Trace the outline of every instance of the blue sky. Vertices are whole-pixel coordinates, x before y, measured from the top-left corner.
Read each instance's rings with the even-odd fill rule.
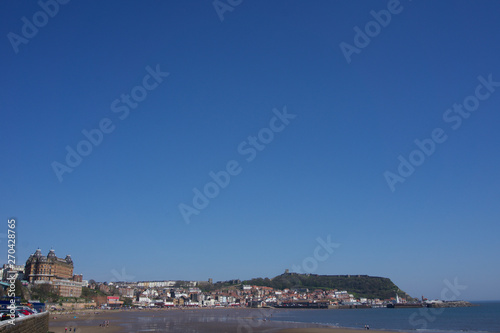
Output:
[[[43,9],[35,2],[4,1],[0,4],[1,66],[0,100],[1,120],[0,210],[2,219],[17,218],[17,262],[24,262],[39,246],[45,254],[53,247],[59,257],[70,253],[75,261],[75,272],[102,282],[123,277],[134,280],[188,279],[193,280],[271,277],[315,259],[314,274],[365,274],[388,277],[411,295],[439,298],[447,280],[467,286],[458,299],[500,299],[497,258],[500,248],[498,159],[500,88],[481,86],[482,101],[474,97],[481,78],[499,83],[498,36],[500,3],[493,1],[402,1],[398,4],[390,1],[243,1],[219,16],[211,1],[172,2],[72,1],[49,8],[53,15],[36,14]],[[190,216],[188,225],[179,210],[180,203],[193,207],[193,187],[201,190],[213,180],[208,174],[226,169],[228,161],[236,161],[240,169],[199,214]],[[95,137],[100,143],[59,181],[52,164],[66,165],[67,147],[76,150],[86,131],[97,129],[103,120],[114,130]],[[418,148],[413,140],[428,140],[437,127],[448,139],[436,144],[430,156],[415,152],[412,156],[419,164],[407,178],[398,174],[399,155],[406,159]],[[372,12],[389,11],[394,10],[386,26],[370,32],[369,42],[346,59],[339,45],[355,45],[355,27],[377,29]],[[448,109],[465,102],[479,102],[456,130],[454,121],[443,119]],[[250,162],[237,148],[260,133],[267,142]],[[328,238],[341,245],[322,262],[313,258],[319,238]],[[285,109],[292,116],[281,131],[269,132],[270,121]],[[384,175],[387,171],[406,180],[389,186]],[[23,25],[36,19],[39,25],[36,35]],[[132,93],[141,101],[127,105],[121,98]],[[155,81],[150,71],[168,72]]]

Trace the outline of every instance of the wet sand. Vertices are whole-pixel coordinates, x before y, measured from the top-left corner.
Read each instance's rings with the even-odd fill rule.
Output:
[[[75,332],[73,329],[76,328],[76,332],[77,333],[102,332],[121,332],[121,328],[115,319],[112,324],[113,314],[102,311],[79,310],[81,311],[58,313],[51,313],[49,317],[49,332],[60,333],[64,333],[67,327],[68,331],[71,327],[71,333]],[[104,324],[105,320],[110,322],[108,327],[99,326],[100,324]]]
[[[269,320],[276,310],[270,309],[253,309],[243,308],[229,309],[225,308],[219,309],[202,309],[167,309],[129,310],[101,310],[97,311],[83,310],[63,314],[51,313],[49,323],[49,332],[60,333],[65,332],[65,327],[77,328],[76,333],[103,332],[136,332],[140,331],[194,333],[231,333],[235,332],[244,333],[264,332],[271,333],[351,333],[359,331],[355,329],[338,328],[309,323],[294,323]],[[104,321],[109,321],[109,327],[99,327]],[[369,330],[375,333],[390,333],[385,331]]]
[[[296,328],[292,329],[284,329],[277,331],[280,333],[354,333],[360,331],[366,331],[363,329],[358,329],[338,328]],[[376,333],[394,333],[394,331],[369,330],[369,332]]]

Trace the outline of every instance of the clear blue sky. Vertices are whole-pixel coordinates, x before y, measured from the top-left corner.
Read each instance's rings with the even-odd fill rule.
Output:
[[[456,130],[456,120],[442,118],[454,103],[473,102],[479,75],[500,82],[498,1],[402,1],[386,26],[371,32],[370,42],[346,61],[340,43],[354,45],[355,29],[375,20],[370,11],[388,10],[388,1],[244,1],[223,14],[222,22],[211,1],[72,1],[59,5],[58,12],[48,18],[36,2],[1,1],[0,6],[1,60],[0,103],[1,120],[0,209],[5,237],[7,217],[17,218],[17,259],[23,263],[39,246],[45,255],[53,247],[58,256],[72,254],[76,272],[99,281],[117,279],[116,275],[135,280],[186,279],[193,280],[273,277],[314,257],[318,236],[342,244],[325,260],[317,263],[313,274],[365,274],[388,277],[411,295],[439,298],[446,278],[467,286],[458,299],[500,299],[498,255],[500,251],[500,186],[498,144],[500,137],[500,87],[479,88],[484,99]],[[417,147],[413,140],[429,139],[434,128],[441,128],[447,138],[403,183],[397,181],[392,192],[383,174],[387,171],[397,174],[400,155],[407,159]],[[193,188],[201,189],[212,180],[208,173],[221,171],[234,159],[241,171],[186,225],[178,204],[193,205]],[[65,163],[67,145],[73,149],[85,138],[81,131],[98,128],[102,120],[114,129],[59,182],[52,162]],[[282,113],[284,106],[293,119],[251,160],[237,148],[250,149],[249,136],[266,135],[275,108]],[[148,68],[171,74],[145,80],[150,90],[142,88]],[[133,92],[141,101],[129,108],[120,98]],[[34,20],[40,25],[36,34],[22,25]]]

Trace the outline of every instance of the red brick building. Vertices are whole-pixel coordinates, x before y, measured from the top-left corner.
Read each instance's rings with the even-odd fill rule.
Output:
[[[54,250],[50,250],[47,256],[43,256],[40,249],[37,249],[35,253],[29,256],[25,266],[25,277],[30,283],[34,283],[36,281],[51,281],[59,279],[73,279],[73,262],[70,255],[67,255],[64,259],[56,257]]]
[[[65,297],[80,297],[82,292],[82,285],[83,275],[73,275],[73,262],[70,255],[67,255],[64,259],[56,257],[54,250],[50,250],[47,256],[42,255],[41,250],[37,249],[35,253],[29,256],[25,266],[25,277],[30,283],[39,284],[50,284],[58,295]]]

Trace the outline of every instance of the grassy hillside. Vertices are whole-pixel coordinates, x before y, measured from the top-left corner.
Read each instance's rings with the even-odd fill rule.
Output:
[[[251,280],[243,281],[243,284],[246,284],[271,287],[276,289],[297,288],[322,289],[332,289],[345,290],[353,294],[357,297],[387,299],[393,297],[398,293],[399,297],[410,299],[411,297],[401,290],[389,278],[366,276],[368,275],[324,275],[306,274],[286,273],[270,279],[256,278]]]

